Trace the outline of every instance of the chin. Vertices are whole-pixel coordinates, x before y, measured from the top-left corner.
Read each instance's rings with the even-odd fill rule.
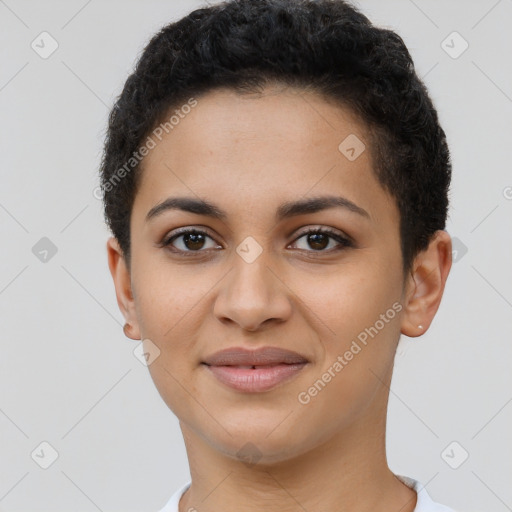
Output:
[[[243,463],[247,468],[258,469],[277,465],[290,460],[299,455],[296,451],[297,444],[291,444],[284,439],[272,442],[264,437],[260,439],[248,438],[241,437],[230,441],[228,446],[223,445],[222,450],[224,454]]]
[[[266,424],[262,422],[257,426],[245,424],[240,424],[237,428],[224,424],[231,436],[224,431],[221,438],[216,435],[214,439],[208,435],[210,444],[218,451],[231,458],[239,460],[248,467],[274,465],[294,458],[307,451],[310,443],[304,438],[305,430],[301,429],[301,436],[297,438],[297,429],[291,432],[286,428],[280,430],[279,421],[274,420]]]

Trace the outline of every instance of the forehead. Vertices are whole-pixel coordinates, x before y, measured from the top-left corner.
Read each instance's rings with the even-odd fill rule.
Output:
[[[327,101],[313,93],[285,88],[267,88],[262,94],[240,94],[230,90],[219,89],[196,98],[196,106],[175,116],[175,124],[156,139],[156,145],[144,159],[140,184],[134,207],[148,209],[172,195],[198,196],[223,205],[223,209],[240,216],[241,211],[248,215],[258,214],[258,218],[274,204],[310,195],[338,194],[344,196],[368,211],[372,220],[388,218],[389,222],[396,222],[398,214],[394,201],[380,185],[374,176],[368,138],[363,124],[347,109]],[[168,116],[180,113],[179,105]]]

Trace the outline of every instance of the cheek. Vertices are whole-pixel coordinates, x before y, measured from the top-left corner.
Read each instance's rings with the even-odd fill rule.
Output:
[[[323,383],[322,374],[318,375],[319,379],[311,383],[311,387],[304,389],[301,397],[302,401],[310,400],[306,405],[299,405],[303,422],[309,422],[313,428],[321,417],[322,428],[317,429],[317,434],[328,438],[334,433],[348,427],[355,422],[357,418],[365,414],[377,395],[382,386],[378,379],[369,371],[368,367],[362,359],[354,359],[338,373],[334,372],[334,377],[323,387],[319,383],[320,379]]]
[[[385,380],[392,363],[400,330],[400,288],[389,276],[376,271],[372,272],[367,266],[365,271],[359,272],[354,268],[324,282],[320,292],[306,294],[307,289],[318,290],[318,288],[304,288],[303,299],[314,312],[315,329],[319,332],[323,352],[319,367],[311,384],[320,379],[319,387],[323,396],[317,401],[328,404],[331,399],[346,411],[360,404],[364,404],[379,386],[379,378]],[[329,381],[323,389],[322,384],[325,380]]]
[[[144,272],[139,274],[136,278],[136,287],[137,291],[136,306],[138,319],[144,336],[148,337],[152,336],[166,344],[170,338],[176,339],[176,333],[186,326],[189,330],[195,322],[196,316],[202,305],[202,301],[207,295],[215,281],[210,282],[205,272],[198,278],[199,269],[192,270],[192,264],[187,268],[151,261],[144,268]]]
[[[320,330],[323,339],[330,340],[334,345],[340,344],[356,336],[366,328],[374,325],[379,319],[381,314],[385,314],[400,297],[400,285],[394,278],[390,269],[385,273],[380,271],[380,267],[368,263],[363,265],[358,264],[342,267],[323,276],[302,277],[293,284],[294,292],[307,307],[303,310]],[[395,310],[389,316],[396,317]],[[387,321],[386,326],[392,323]]]

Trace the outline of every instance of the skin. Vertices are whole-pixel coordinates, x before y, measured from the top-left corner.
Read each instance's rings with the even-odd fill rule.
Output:
[[[131,213],[131,260],[129,269],[115,238],[107,241],[108,260],[120,309],[129,325],[127,335],[133,339],[149,339],[161,352],[148,368],[162,398],[180,420],[193,483],[180,501],[179,510],[185,512],[192,507],[203,512],[227,510],[390,512],[413,512],[417,494],[399,481],[388,468],[385,449],[386,414],[395,350],[401,333],[414,338],[426,332],[439,306],[451,264],[451,239],[445,231],[437,231],[428,248],[416,257],[411,274],[403,279],[399,232],[399,212],[395,202],[374,177],[369,146],[355,161],[349,161],[337,148],[350,133],[366,141],[364,125],[348,111],[310,92],[268,86],[262,94],[241,95],[221,88],[198,98],[198,105],[145,157],[142,178]],[[300,352],[311,361],[297,376],[264,393],[242,393],[220,384],[200,362],[216,351],[232,346],[254,348],[272,345]],[[396,301],[403,307],[325,387],[305,405],[298,401],[298,393],[308,390],[366,328],[373,325]],[[283,202],[325,195],[342,195],[368,212],[369,219],[340,206],[275,222],[275,210]],[[227,220],[177,210],[167,210],[147,223],[145,218],[150,209],[168,197],[183,196],[206,199],[227,212]],[[188,226],[208,231],[203,245],[175,239],[174,249],[196,253],[188,258],[158,244],[178,228]],[[333,239],[327,238],[320,250],[303,235],[308,228],[328,227],[354,240],[354,247],[342,247]],[[248,235],[256,239],[263,252],[250,264],[235,251]],[[242,461],[237,452],[249,442],[257,448],[258,458],[253,464]]]

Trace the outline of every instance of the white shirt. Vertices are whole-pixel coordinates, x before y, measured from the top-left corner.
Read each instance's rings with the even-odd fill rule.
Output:
[[[435,502],[431,499],[423,485],[411,478],[398,475],[395,476],[417,493],[417,503],[414,512],[455,512],[453,509]],[[178,504],[182,496],[190,486],[191,482],[189,481],[175,492],[167,503],[159,512],[179,512]]]

